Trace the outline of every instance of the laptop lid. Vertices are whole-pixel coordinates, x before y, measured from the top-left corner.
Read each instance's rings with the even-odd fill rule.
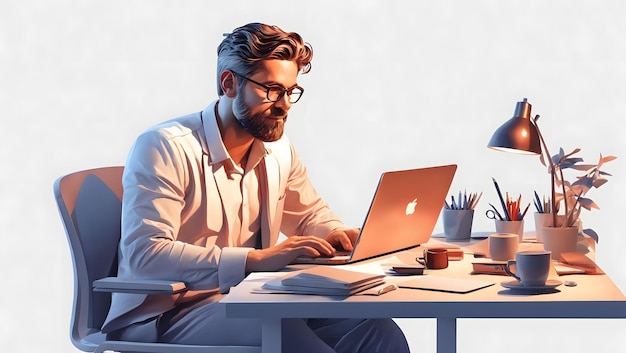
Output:
[[[446,165],[433,167],[398,171],[389,171],[382,174],[373,199],[350,258],[350,262],[357,261],[390,253],[420,245],[428,241],[431,236],[439,216],[458,165]]]
[[[371,258],[417,246],[426,242],[430,239],[458,165],[445,165],[426,168],[384,172],[381,176],[369,209],[351,254],[332,257],[304,258],[296,258],[296,263],[334,264],[344,264]]]

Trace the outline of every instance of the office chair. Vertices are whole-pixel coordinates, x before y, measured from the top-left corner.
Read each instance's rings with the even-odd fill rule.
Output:
[[[74,297],[70,336],[73,345],[82,351],[100,353],[106,351],[112,351],[124,353],[136,352],[169,353],[244,353],[261,352],[261,347],[243,346],[209,346],[157,343],[149,343],[106,340],[106,336],[100,329],[107,315],[111,302],[111,292],[120,291],[126,292],[171,295],[186,290],[183,282],[140,280],[129,280],[117,278],[117,253],[121,230],[121,216],[122,180],[123,166],[101,168],[81,171],[60,177],[54,183],[54,192],[60,215],[64,225],[73,260],[74,280]]]

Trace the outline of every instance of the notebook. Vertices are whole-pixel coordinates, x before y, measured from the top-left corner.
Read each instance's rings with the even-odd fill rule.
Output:
[[[372,258],[414,247],[427,242],[430,238],[439,216],[458,165],[445,165],[426,168],[383,172],[380,178],[369,209],[352,251],[348,254],[329,257],[299,257],[292,263],[335,264],[345,264]]]
[[[351,295],[379,285],[384,284],[384,274],[373,274],[348,270],[337,267],[323,266],[314,266],[306,269],[289,273],[266,282],[258,292],[305,294],[336,295],[345,296]]]

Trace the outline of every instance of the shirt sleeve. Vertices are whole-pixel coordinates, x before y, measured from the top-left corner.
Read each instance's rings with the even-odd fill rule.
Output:
[[[239,278],[243,278],[243,268],[245,264],[245,253],[236,251],[225,251],[217,245],[208,246],[204,243],[178,240],[183,211],[187,201],[185,197],[189,186],[189,151],[184,149],[178,141],[155,130],[141,135],[131,149],[126,165],[123,178],[124,189],[122,219],[122,236],[120,242],[119,275],[134,278],[165,279],[185,282],[189,289],[216,289],[223,283],[227,286],[226,290]],[[225,262],[221,264],[223,255]],[[223,274],[225,278],[219,278]]]
[[[290,172],[285,191],[285,199],[281,232],[288,236],[299,235],[312,235],[323,238],[332,231],[338,228],[344,228],[345,226],[341,220],[336,214],[332,212],[328,204],[319,196],[308,177],[305,165],[301,161],[292,145],[292,162]]]
[[[219,285],[221,293],[227,293],[231,287],[235,286],[241,282],[245,277],[245,268],[247,253],[253,249],[251,248],[235,247],[227,247],[222,249],[218,272],[219,276]]]

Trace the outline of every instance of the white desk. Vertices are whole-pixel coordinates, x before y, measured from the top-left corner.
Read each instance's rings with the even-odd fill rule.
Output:
[[[525,295],[514,294],[499,284],[504,281],[510,281],[511,277],[492,275],[470,275],[472,256],[467,254],[463,261],[452,261],[446,270],[427,270],[430,275],[482,279],[495,282],[493,286],[465,294],[459,294],[410,289],[399,289],[377,297],[357,295],[348,297],[333,297],[275,294],[251,294],[251,289],[260,286],[260,282],[245,281],[231,290],[223,300],[227,316],[245,318],[263,318],[263,353],[280,352],[282,319],[301,318],[437,318],[437,352],[442,353],[456,353],[456,319],[464,318],[626,318],[626,298],[607,275],[568,275],[565,279],[577,281],[578,285],[574,287],[559,286],[557,294]],[[405,260],[414,259],[419,252],[418,248],[397,254]]]

